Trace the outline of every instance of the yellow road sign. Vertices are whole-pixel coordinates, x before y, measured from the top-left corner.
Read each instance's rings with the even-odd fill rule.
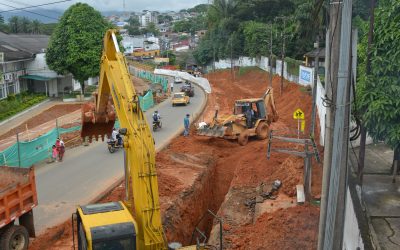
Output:
[[[294,111],[293,116],[294,119],[299,119],[304,120],[305,118],[304,112],[300,109],[298,109]]]

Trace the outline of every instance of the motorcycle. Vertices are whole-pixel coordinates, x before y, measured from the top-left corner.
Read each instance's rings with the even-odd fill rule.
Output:
[[[118,137],[117,140],[113,140],[111,139],[107,141],[108,147],[109,152],[112,153],[113,153],[120,148],[124,147],[123,146],[122,138],[120,137]]]
[[[161,118],[160,117],[158,121],[154,121],[153,119],[153,125],[152,123],[153,127],[153,131],[157,131],[155,130],[163,128],[162,127]]]

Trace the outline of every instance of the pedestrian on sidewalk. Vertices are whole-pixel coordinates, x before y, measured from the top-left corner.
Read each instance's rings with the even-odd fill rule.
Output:
[[[190,121],[189,119],[190,115],[188,114],[186,114],[186,117],[184,119],[184,135],[185,137],[189,136],[189,131]]]
[[[62,161],[65,151],[65,145],[62,139],[59,139],[59,145],[60,143],[59,148],[59,156],[58,154],[59,158],[59,161]]]
[[[57,161],[58,155],[58,151],[56,145],[53,145],[52,148],[52,162],[53,162]]]
[[[170,90],[172,96],[173,93],[174,81],[173,79],[170,83]]]

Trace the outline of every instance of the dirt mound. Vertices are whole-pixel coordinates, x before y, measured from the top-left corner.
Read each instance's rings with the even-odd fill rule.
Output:
[[[229,236],[225,237],[225,241],[228,243],[227,249],[297,249],[316,249],[317,247],[318,226],[319,214],[319,208],[309,205],[304,206],[299,206],[279,210],[270,214],[266,213],[259,217],[254,224],[246,225],[242,227],[238,228],[233,227],[229,232]]]
[[[11,136],[15,136],[18,133],[26,131],[26,128],[34,128],[40,125],[45,123],[56,119],[67,114],[69,114],[81,108],[81,104],[60,104],[52,107],[48,109],[36,116],[28,120],[22,124],[14,128],[13,128],[0,136],[0,140],[6,139],[7,138]],[[54,125],[55,127],[55,122]]]

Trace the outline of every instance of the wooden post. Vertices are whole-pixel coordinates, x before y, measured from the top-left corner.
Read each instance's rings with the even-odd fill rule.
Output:
[[[19,133],[16,134],[17,138],[17,146],[18,160],[18,166],[21,167],[21,163],[20,150],[19,137]]]

